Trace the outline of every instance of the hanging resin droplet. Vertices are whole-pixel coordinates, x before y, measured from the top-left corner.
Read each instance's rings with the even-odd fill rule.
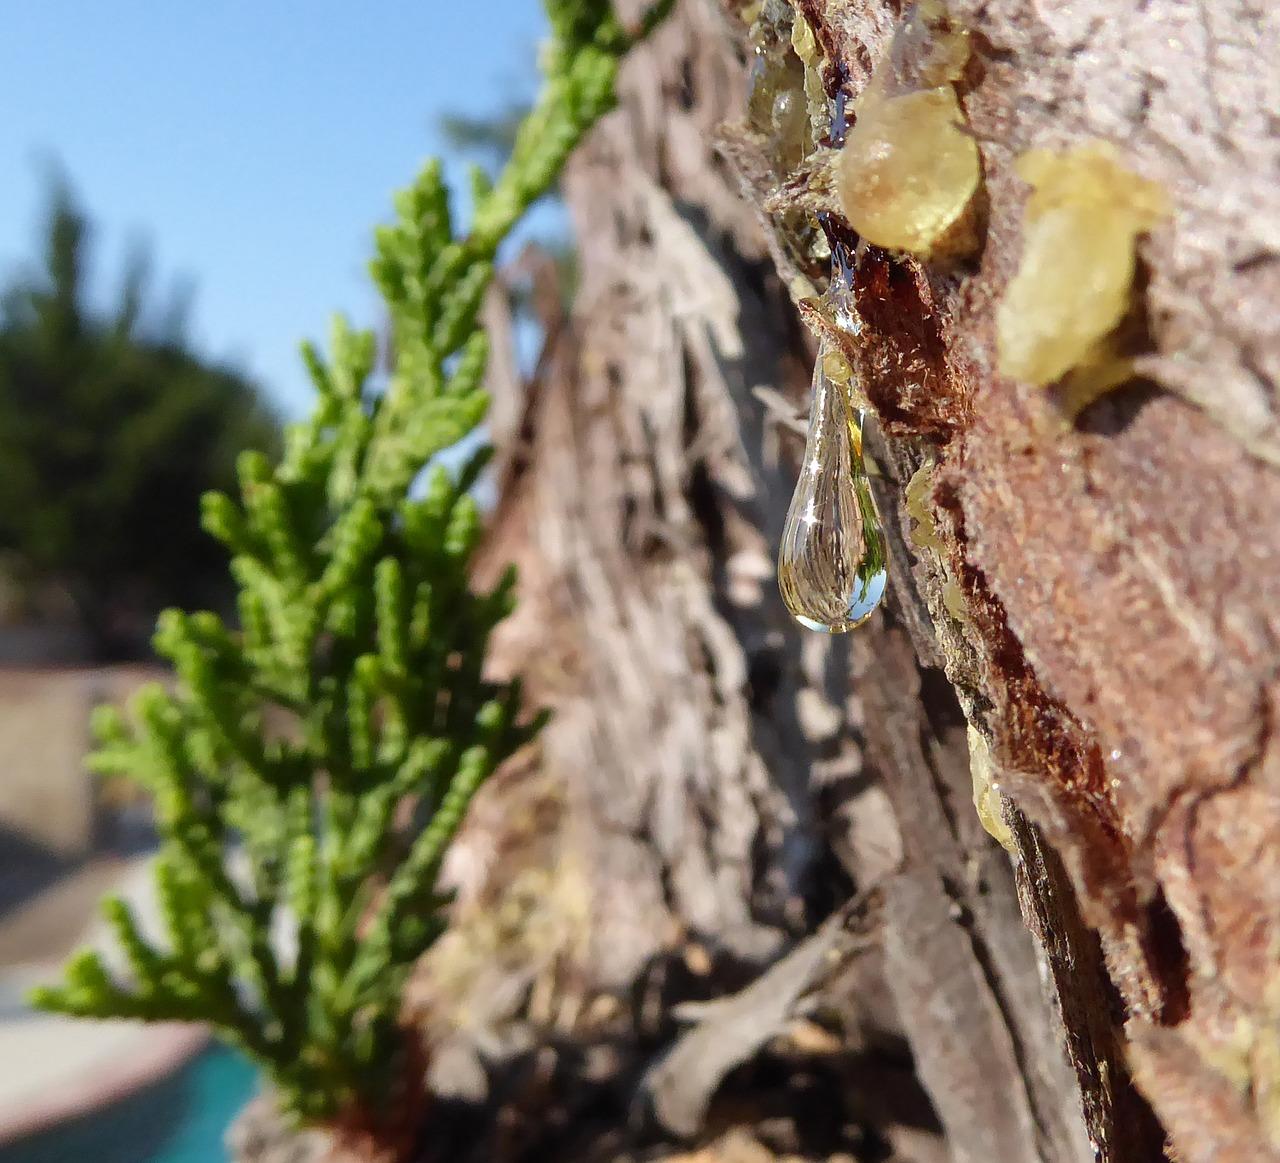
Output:
[[[814,371],[811,409],[804,461],[782,534],[778,560],[779,588],[788,610],[805,628],[828,633],[844,633],[862,624],[879,605],[887,581],[885,536],[869,488],[862,455],[862,411],[855,406],[850,392],[848,363],[824,341]]]

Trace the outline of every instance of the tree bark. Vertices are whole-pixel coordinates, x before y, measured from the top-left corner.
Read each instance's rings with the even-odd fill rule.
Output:
[[[786,617],[772,575],[801,441],[781,399],[803,407],[814,351],[787,290],[816,257],[797,247],[769,141],[742,121],[749,63],[743,15],[732,1],[691,0],[623,69],[621,104],[573,161],[564,189],[580,245],[581,285],[566,319],[548,307],[547,343],[532,383],[495,365],[494,438],[501,452],[500,499],[482,570],[522,566],[520,610],[504,629],[500,662],[556,712],[538,753],[539,777],[503,776],[478,806],[453,872],[463,888],[461,933],[531,868],[555,917],[548,946],[524,961],[518,991],[477,1018],[490,1056],[523,1058],[526,1073],[504,1109],[528,1133],[490,1138],[470,1158],[627,1158],[658,1141],[724,1143],[734,1127],[801,1157],[1219,1163],[1280,1157],[1280,16],[1250,3],[1195,4],[1183,0],[954,0],[949,11],[975,35],[976,61],[960,94],[981,149],[987,220],[980,258],[949,268],[870,251],[859,276],[877,499],[890,533],[892,588],[886,609],[850,639],[808,635]],[[1050,395],[995,370],[994,310],[1021,253],[1018,153],[1095,138],[1109,139],[1176,204],[1173,218],[1141,245],[1149,344],[1140,379],[1068,419]],[[797,0],[825,55],[824,81],[854,98],[887,48],[900,7],[890,0]],[[614,1048],[588,1086],[602,1130],[577,1153],[549,1132],[540,1112],[564,1098],[564,1041]],[[1011,828],[1011,856],[982,829],[974,775],[995,786]],[[923,512],[937,526],[941,554],[918,546],[906,482],[930,462]],[[796,1071],[816,1073],[834,1107],[819,1119],[795,1096]],[[495,1030],[523,1023],[527,1034],[494,1050]]]

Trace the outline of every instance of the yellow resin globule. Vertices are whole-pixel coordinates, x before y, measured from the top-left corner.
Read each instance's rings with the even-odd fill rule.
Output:
[[[980,181],[980,163],[976,141],[963,130],[964,119],[956,94],[950,85],[900,95],[859,109],[859,122],[850,130],[841,156],[837,188],[845,215],[858,234],[882,246],[924,255],[966,209]]]
[[[836,169],[836,189],[845,218],[861,237],[880,246],[929,257],[956,226],[956,234],[981,180],[981,163],[976,141],[968,131],[954,84],[962,75],[970,53],[969,34],[951,23],[939,0],[923,0],[910,8],[896,30],[889,52],[879,61],[856,106],[856,121],[847,134]],[[962,231],[949,244],[958,254],[972,244]]]
[[[828,633],[843,633],[863,623],[879,605],[887,581],[885,537],[869,487],[862,456],[862,412],[853,402],[847,375],[848,365],[824,344],[815,366],[810,419],[803,466],[787,515],[778,555],[778,584],[787,609],[805,628]]]
[[[1167,197],[1156,184],[1141,178],[1123,166],[1119,152],[1107,142],[1086,142],[1062,152],[1034,149],[1017,159],[1017,174],[1033,188],[1024,212],[1022,250],[1019,269],[1007,287],[996,318],[1000,370],[1006,375],[1038,385],[1052,384],[1075,368],[1102,390],[1127,377],[1128,365],[1105,341],[1129,310],[1136,264],[1135,249],[1138,237],[1153,228],[1168,211]]]

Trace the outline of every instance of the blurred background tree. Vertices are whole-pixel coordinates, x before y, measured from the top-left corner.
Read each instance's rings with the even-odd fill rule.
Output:
[[[158,610],[170,605],[224,607],[229,596],[223,548],[198,529],[198,499],[206,490],[232,487],[235,455],[244,448],[275,452],[279,425],[254,384],[240,374],[193,351],[185,331],[186,293],[152,296],[147,253],[139,251],[128,265],[115,304],[95,311],[86,288],[92,226],[65,182],[55,179],[49,198],[43,260],[37,272],[12,275],[0,298],[0,576],[11,591],[9,616],[38,617],[61,604],[73,618],[93,661],[142,656]]]
[[[531,108],[530,100],[512,100],[493,115],[478,115],[458,111],[446,112],[440,117],[439,127],[444,139],[451,148],[461,154],[470,155],[493,175],[498,173],[510,155],[515,143],[517,131]]]

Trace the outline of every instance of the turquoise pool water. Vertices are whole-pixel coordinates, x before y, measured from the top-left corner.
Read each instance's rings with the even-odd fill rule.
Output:
[[[177,1072],[113,1106],[0,1149],[0,1163],[225,1163],[227,1156],[222,1144],[223,1133],[257,1088],[256,1071],[246,1060],[221,1046],[212,1045]]]

